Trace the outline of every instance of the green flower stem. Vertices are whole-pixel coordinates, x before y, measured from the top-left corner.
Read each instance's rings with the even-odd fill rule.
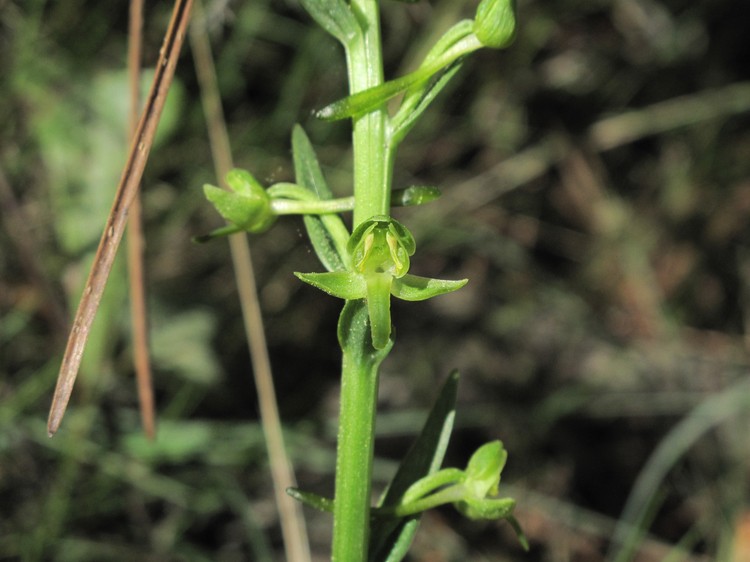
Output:
[[[375,350],[372,346],[366,305],[363,300],[346,301],[339,323],[339,340],[343,351],[341,400],[339,426],[335,490],[332,562],[366,562],[370,523],[370,505],[375,413],[376,409],[379,365],[391,349],[390,343],[384,350]]]
[[[374,215],[389,215],[392,163],[391,153],[386,151],[388,123],[385,108],[382,107],[353,120],[354,192],[356,202],[354,212],[354,228]],[[351,42],[346,50],[350,92],[352,94],[383,84],[383,73],[379,13],[379,0],[352,0],[350,5],[363,31],[359,37]]]
[[[275,199],[271,201],[271,209],[274,214],[279,215],[304,214],[328,214],[345,212],[354,210],[355,198],[351,196],[342,198],[323,200],[311,200],[305,201],[286,199]]]
[[[443,505],[460,501],[463,499],[466,493],[463,484],[456,484],[414,501],[397,506],[393,511],[397,517],[404,517],[418,513]]]

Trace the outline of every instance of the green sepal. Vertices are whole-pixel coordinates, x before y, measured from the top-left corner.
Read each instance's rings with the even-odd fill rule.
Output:
[[[334,500],[309,492],[303,491],[297,488],[291,487],[286,489],[286,493],[291,497],[312,508],[325,512],[332,513],[334,509]]]
[[[511,513],[504,518],[510,524],[514,531],[519,542],[524,550],[528,552],[530,549],[530,545],[527,538],[524,533],[517,519]]]
[[[514,40],[516,31],[515,0],[482,0],[479,5],[475,17],[473,29],[475,34],[483,46],[490,48],[503,48],[509,46]]]
[[[315,273],[303,273],[295,272],[294,275],[304,282],[309,284],[333,296],[347,300],[353,300],[365,298],[368,292],[367,284],[363,276],[354,272],[340,271],[335,272]]]
[[[512,498],[500,498],[496,499],[490,498],[475,498],[470,496],[464,500],[454,504],[457,510],[465,516],[473,520],[495,520],[503,518],[508,518],[512,513],[515,507],[516,503]]]
[[[384,349],[390,339],[391,333],[390,294],[391,286],[394,280],[393,276],[387,273],[372,273],[366,276],[362,276],[366,282],[367,301],[368,313],[370,321],[373,347],[376,349]]]
[[[361,34],[361,29],[354,14],[351,10],[348,3],[343,0],[301,0],[301,4],[314,20],[326,31],[338,40],[344,45],[347,45]]]
[[[250,184],[242,183],[241,188],[232,192],[207,184],[203,186],[205,196],[214,206],[224,219],[243,230],[256,233],[267,230],[277,217],[272,213],[269,197],[260,185],[256,188]]]
[[[265,190],[261,184],[255,178],[251,173],[246,170],[236,168],[231,170],[226,174],[225,179],[227,185],[231,191],[240,195],[251,198],[262,197]]]
[[[244,231],[239,227],[233,224],[218,228],[206,234],[198,235],[191,238],[192,242],[199,244],[205,243],[217,238],[228,236]]]
[[[507,453],[501,441],[497,440],[485,444],[475,451],[469,461],[465,470],[465,484],[475,497],[482,498],[488,495],[497,495],[502,471],[507,461]]]
[[[390,292],[397,298],[408,301],[419,301],[455,291],[463,287],[468,281],[468,279],[456,280],[445,280],[423,277],[410,274],[406,274],[402,278],[395,279]]]
[[[506,463],[508,455],[501,441],[497,440],[485,444],[475,451],[467,464],[461,487],[464,491],[462,501],[455,502],[454,506],[463,514],[472,519],[495,519],[506,518],[511,515],[515,506],[515,500],[508,498],[500,498],[490,497],[497,495],[502,471]]]

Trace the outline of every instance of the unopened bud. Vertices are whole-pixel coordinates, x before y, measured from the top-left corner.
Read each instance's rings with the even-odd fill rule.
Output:
[[[502,48],[511,44],[515,36],[516,22],[514,0],[482,0],[478,7],[473,27],[474,33],[483,45],[490,48]]]

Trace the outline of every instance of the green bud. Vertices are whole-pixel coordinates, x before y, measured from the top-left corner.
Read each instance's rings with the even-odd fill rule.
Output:
[[[514,0],[482,0],[478,7],[473,27],[474,34],[485,47],[494,48],[503,48],[511,44],[515,36],[516,22]]]
[[[271,209],[271,200],[266,191],[249,172],[243,170],[235,169],[229,172],[225,179],[231,191],[227,191],[211,185],[204,185],[204,194],[222,216],[226,220],[242,230],[255,233],[264,231],[274,222],[276,218]]]
[[[421,205],[436,200],[441,194],[438,188],[433,186],[411,186],[401,190],[397,190],[392,193],[392,205],[412,206]]]

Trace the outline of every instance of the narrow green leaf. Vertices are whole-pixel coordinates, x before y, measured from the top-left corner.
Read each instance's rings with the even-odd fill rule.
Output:
[[[301,0],[301,4],[314,20],[326,31],[340,41],[343,45],[347,45],[361,34],[361,30],[358,23],[347,2],[343,0]]]
[[[297,183],[307,188],[317,195],[321,200],[331,199],[333,196],[323,174],[318,160],[309,138],[302,127],[298,124],[294,126],[292,134],[292,147],[295,176]]]
[[[416,70],[404,76],[354,94],[333,103],[316,112],[317,117],[324,120],[333,121],[351,117],[356,117],[378,109],[390,99],[411,88],[424,84],[434,75],[464,56],[476,50],[482,46],[476,36],[470,34],[457,41],[447,50],[437,57],[426,62]]]
[[[291,487],[286,489],[286,493],[291,497],[312,508],[325,512],[332,513],[334,508],[334,500],[309,492],[303,491],[297,488]]]
[[[395,280],[391,289],[391,293],[397,298],[408,301],[419,301],[455,291],[466,285],[469,279],[455,280],[442,280],[418,276],[410,274],[407,274],[402,277]]]
[[[429,80],[431,74],[428,68],[424,71],[417,71],[397,79],[389,81],[374,87],[341,99],[315,112],[315,116],[326,121],[334,121],[357,116],[376,110],[392,98],[414,85]]]
[[[401,524],[397,526],[392,535],[392,540],[390,550],[384,553],[385,557],[382,562],[400,562],[405,558],[411,546],[415,534],[419,524],[419,515],[402,520]],[[370,557],[369,560],[378,561],[382,559]]]
[[[453,426],[459,374],[454,370],[449,376],[440,393],[419,435],[402,461],[392,481],[379,502],[379,506],[384,508],[397,506],[406,490],[419,479],[438,470],[443,460]],[[378,518],[373,523],[371,533],[368,559],[372,562],[396,562],[403,559],[410,545],[419,523],[419,515],[400,519],[388,518]]]
[[[326,215],[322,216],[306,215],[303,219],[308,235],[315,251],[323,266],[329,271],[343,271],[347,269],[348,255],[345,248],[349,233],[340,217],[336,215]],[[295,125],[292,135],[292,146],[296,183],[306,188],[323,200],[331,199],[333,195],[324,177],[318,160],[311,143],[308,137],[300,125]]]
[[[391,149],[395,149],[416,123],[419,118],[460,69],[462,65],[462,60],[457,60],[441,72],[437,78],[428,84],[426,88],[419,90],[412,102],[407,94],[402,105],[394,116],[392,122]]]
[[[411,87],[406,93],[398,111],[394,116],[392,121],[391,150],[395,148],[414,125],[419,117],[459,70],[461,66],[461,58],[445,67],[437,77],[430,82],[424,84]],[[473,32],[473,20],[462,20],[446,31],[430,50],[426,56],[421,66],[428,66],[441,58],[458,43],[467,39]]]

